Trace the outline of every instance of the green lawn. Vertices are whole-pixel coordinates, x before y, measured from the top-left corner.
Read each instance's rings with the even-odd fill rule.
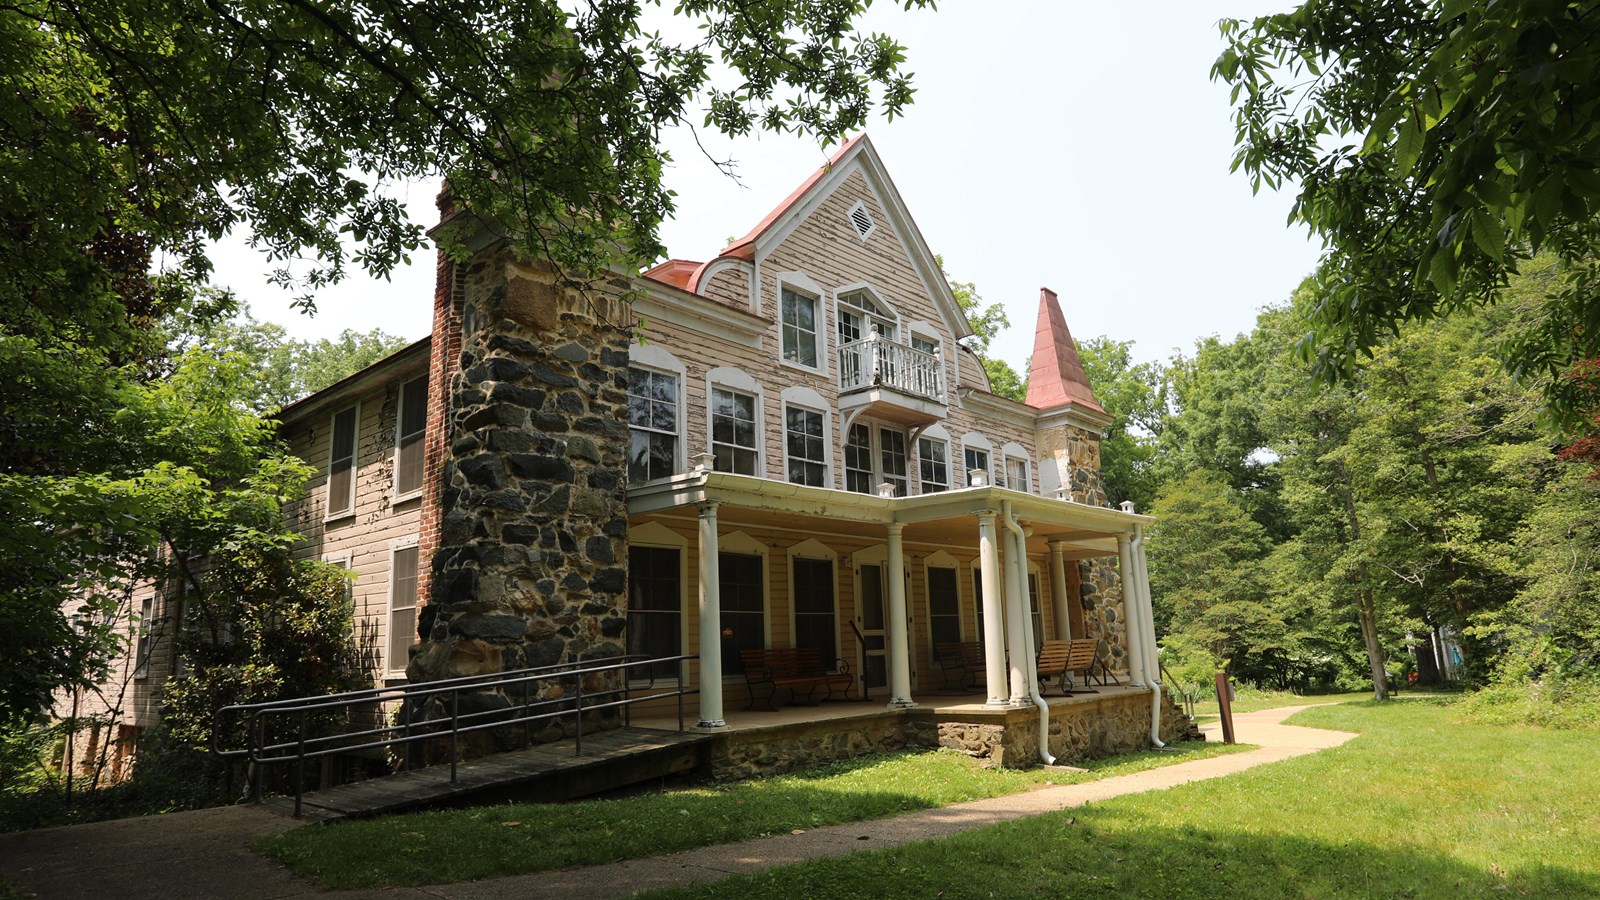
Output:
[[[299,829],[263,840],[256,849],[329,888],[345,888],[444,883],[584,865],[732,842],[774,833],[891,816],[909,811],[1019,792],[1046,785],[1088,781],[1242,749],[1214,744],[1179,744],[1176,752],[1141,752],[1084,763],[1085,773],[983,769],[961,754],[944,751],[913,752],[861,758],[801,774],[627,798],[555,804],[522,804],[402,815]]]
[[[1572,731],[1464,724],[1446,702],[1417,699],[1381,705],[1363,702],[1306,710],[1290,722],[1362,733],[1343,747],[1172,790],[1127,797],[969,832],[952,838],[796,865],[657,897],[962,897],[1405,897],[1600,897],[1600,730]]]

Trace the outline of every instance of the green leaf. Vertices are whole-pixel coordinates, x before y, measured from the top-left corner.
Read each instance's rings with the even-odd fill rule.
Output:
[[[1472,213],[1469,220],[1473,241],[1480,249],[1497,263],[1503,263],[1504,231],[1483,212]]]
[[[1395,163],[1396,173],[1400,178],[1408,177],[1415,166],[1423,148],[1425,135],[1414,118],[1409,118],[1401,124],[1395,145]]]

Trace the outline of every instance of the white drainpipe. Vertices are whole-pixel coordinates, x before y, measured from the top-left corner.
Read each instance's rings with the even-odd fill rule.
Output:
[[[1146,640],[1139,642],[1145,645],[1145,665],[1147,677],[1152,696],[1150,741],[1158,749],[1166,747],[1159,737],[1162,685],[1159,664],[1155,647],[1155,636],[1153,624],[1153,606],[1149,589],[1147,570],[1144,565],[1142,541],[1142,526],[1136,525],[1130,548],[1136,582],[1133,602],[1139,606],[1139,627],[1146,630]]]
[[[1036,648],[1034,647],[1030,609],[1024,609],[1026,619],[1023,630],[1027,662],[1026,668],[1029,697],[1040,713],[1039,734],[1039,752],[1044,765],[1055,765],[1056,759],[1049,751],[1049,710],[1047,702],[1043,699],[1038,690],[1037,665],[1031,661],[1036,659]],[[1012,537],[1012,545],[1017,552],[1007,554],[1013,570],[1012,579],[1026,591],[1027,575],[1025,552],[1026,536],[1014,517],[1010,501],[1004,501],[1002,507],[1002,521]]]

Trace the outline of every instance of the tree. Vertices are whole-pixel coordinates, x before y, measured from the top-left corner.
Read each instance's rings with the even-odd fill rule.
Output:
[[[1291,219],[1308,225],[1328,247],[1316,280],[1316,303],[1301,350],[1323,377],[1348,374],[1400,327],[1499,300],[1509,279],[1543,249],[1555,253],[1568,278],[1543,300],[1537,324],[1504,340],[1498,353],[1513,373],[1545,378],[1545,396],[1558,420],[1571,425],[1592,410],[1560,375],[1578,361],[1600,357],[1600,262],[1600,89],[1591,75],[1600,64],[1600,43],[1594,40],[1599,3],[1475,3],[1468,0],[1311,0],[1291,12],[1220,24],[1227,44],[1211,74],[1233,85],[1237,128],[1235,169],[1244,168],[1256,187],[1299,183]]]
[[[974,283],[949,281],[949,285],[962,311],[966,315],[974,333],[967,346],[978,358],[985,371],[992,394],[1023,403],[1027,392],[1027,379],[1019,375],[1015,369],[1004,361],[988,355],[990,342],[1002,330],[1011,326],[1003,305],[997,302],[985,306]],[[943,271],[943,256],[935,256],[936,261]]]
[[[383,276],[423,245],[423,224],[410,221],[390,187],[402,179],[438,177],[449,182],[453,217],[437,235],[457,255],[465,231],[484,226],[509,236],[522,253],[551,260],[580,282],[660,255],[657,225],[673,209],[658,142],[662,128],[694,120],[735,136],[759,129],[808,132],[825,145],[862,126],[876,107],[897,116],[912,99],[902,48],[888,36],[854,31],[867,0],[802,3],[683,0],[673,12],[701,27],[696,38],[677,41],[646,30],[638,0],[464,2],[445,5],[363,0],[332,6],[311,3],[174,6],[127,0],[21,0],[0,13],[0,327],[0,619],[0,657],[31,660],[6,672],[0,720],[36,716],[58,687],[91,680],[107,640],[72,630],[61,604],[93,586],[102,562],[110,579],[161,538],[155,526],[175,479],[229,486],[177,441],[147,439],[133,410],[176,364],[165,322],[219,322],[227,311],[201,291],[210,271],[209,242],[237,230],[280,265],[276,280],[306,289],[299,302],[312,309],[314,289],[339,279],[351,262]],[[217,437],[221,448],[248,448],[256,465],[272,465],[273,453],[252,442],[255,426],[235,420],[248,434]],[[228,472],[250,481],[242,457]],[[181,507],[204,520],[205,507]]]
[[[1168,410],[1168,383],[1165,369],[1157,363],[1132,363],[1132,341],[1117,341],[1101,336],[1079,343],[1078,349],[1085,373],[1097,399],[1113,420],[1105,431],[1101,444],[1102,473],[1108,498],[1113,505],[1130,499],[1138,510],[1148,510],[1154,501],[1159,485],[1156,475],[1155,462],[1159,437],[1165,427]]]
[[[376,329],[361,334],[345,328],[337,338],[312,341],[292,339],[281,325],[256,321],[247,309],[242,309],[232,319],[207,326],[193,338],[195,343],[214,352],[238,352],[254,365],[257,390],[249,402],[258,413],[269,414],[330,385],[384,358],[405,346],[405,340]]]

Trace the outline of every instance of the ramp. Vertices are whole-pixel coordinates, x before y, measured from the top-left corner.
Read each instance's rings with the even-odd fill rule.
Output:
[[[561,801],[691,771],[701,764],[711,735],[629,727],[583,735],[583,755],[575,755],[572,739],[460,762],[453,783],[448,765],[434,766],[306,793],[302,799],[301,818],[326,821],[384,814],[430,807],[507,800]],[[294,797],[277,797],[263,800],[261,808],[286,816],[294,816]]]

